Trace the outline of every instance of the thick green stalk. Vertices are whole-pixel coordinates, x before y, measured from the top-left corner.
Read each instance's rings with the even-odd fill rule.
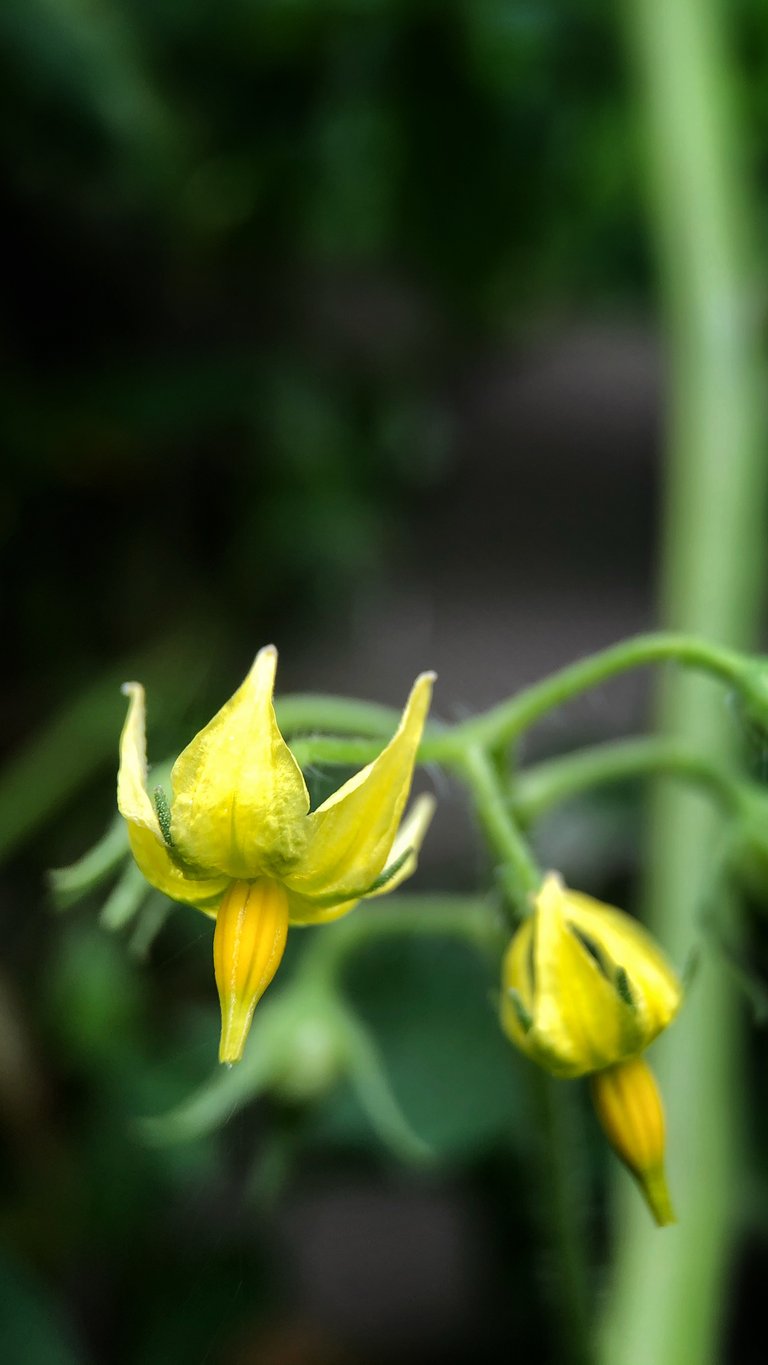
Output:
[[[748,241],[749,212],[729,95],[729,77],[720,12],[713,0],[628,0],[630,46],[637,65],[651,176],[651,201],[669,353],[667,498],[661,594],[665,621],[672,628],[697,632],[723,644],[743,648],[754,645],[761,578],[766,475],[754,267]],[[681,1018],[659,1045],[658,1067],[669,1110],[669,1167],[680,1226],[657,1233],[643,1211],[624,1200],[618,1221],[618,1257],[603,1346],[604,1365],[708,1365],[723,1358],[719,1340],[737,1194],[740,1129],[739,1045],[732,988],[716,961],[709,960],[700,971]],[[649,884],[652,923],[674,958],[682,959],[694,936],[697,914],[718,873],[712,862],[714,819],[711,810],[689,793],[668,789],[659,792],[655,815]],[[680,675],[668,679],[663,695],[662,726],[717,764],[727,754],[734,726],[718,692],[703,680]]]

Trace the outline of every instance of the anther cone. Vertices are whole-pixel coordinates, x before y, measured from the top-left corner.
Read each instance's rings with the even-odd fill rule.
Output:
[[[665,1124],[661,1097],[651,1069],[642,1057],[636,1057],[597,1073],[591,1079],[592,1098],[597,1116],[613,1149],[635,1178],[657,1225],[666,1226],[676,1221],[667,1185],[664,1166]]]
[[[256,1005],[272,980],[284,952],[288,925],[288,900],[283,887],[268,878],[251,882],[234,882],[228,890],[218,911],[214,936],[214,967],[220,1002],[222,1023],[219,1053],[220,1062],[229,1064],[239,1061],[242,1056]]]

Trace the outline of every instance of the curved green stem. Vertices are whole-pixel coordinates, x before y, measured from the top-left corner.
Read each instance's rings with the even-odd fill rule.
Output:
[[[354,767],[372,762],[382,751],[382,741],[366,738],[341,738],[319,735],[291,740],[291,749],[301,767],[317,764]],[[463,747],[459,730],[437,731],[431,727],[427,727],[418,750],[417,761],[419,765],[441,763],[449,768],[460,762]],[[388,738],[394,733],[399,717],[395,717]]]
[[[600,744],[563,757],[543,762],[517,776],[512,791],[512,804],[518,819],[526,824],[535,822],[551,807],[597,786],[649,775],[668,775],[694,785],[705,791],[730,814],[738,814],[746,808],[749,799],[747,784],[736,775],[690,747],[661,738],[638,738]]]
[[[671,661],[712,675],[732,686],[739,687],[743,682],[748,662],[742,654],[692,635],[660,632],[629,639],[568,666],[481,715],[458,726],[453,733],[454,741],[495,748],[510,744],[526,729],[547,713],[579,694],[633,668],[658,662]]]
[[[658,632],[625,640],[564,668],[478,716],[451,727],[428,726],[418,754],[420,763],[441,762],[459,768],[468,750],[499,749],[512,743],[522,732],[545,715],[580,694],[636,667],[669,661],[709,674],[738,689],[746,685],[751,663],[742,654],[691,635]],[[300,695],[285,698],[277,704],[278,719],[287,734],[306,734],[291,745],[302,763],[323,762],[343,765],[369,762],[381,750],[376,741],[392,736],[400,720],[396,709],[333,697]],[[328,734],[355,738],[327,738]]]
[[[399,895],[384,904],[360,907],[355,914],[343,917],[337,923],[321,926],[321,932],[313,934],[298,969],[306,980],[326,984],[335,981],[351,955],[371,942],[385,938],[415,935],[421,936],[455,937],[470,943],[482,952],[500,952],[506,943],[498,913],[487,898],[469,896],[425,895]]]
[[[381,753],[383,736],[379,739],[361,738],[339,738],[321,735],[307,737],[291,738],[290,747],[294,757],[301,768],[305,770],[315,765],[322,765],[346,767],[356,767],[363,766],[371,762]]]
[[[389,738],[399,724],[400,714],[395,708],[332,695],[314,694],[295,694],[276,699],[275,708],[279,725],[286,734],[311,733],[318,731],[340,735],[369,736],[375,738]]]
[[[489,756],[481,748],[468,747],[455,769],[464,779],[473,798],[477,814],[489,844],[499,860],[499,878],[506,902],[515,920],[523,918],[531,912],[531,895],[540,887],[542,875],[511,813],[501,780]]]

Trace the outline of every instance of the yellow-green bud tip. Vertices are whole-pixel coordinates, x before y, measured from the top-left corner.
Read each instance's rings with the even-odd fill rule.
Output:
[[[642,1057],[636,1057],[596,1073],[591,1078],[592,1097],[597,1116],[611,1146],[633,1175],[658,1226],[666,1226],[676,1221],[667,1185],[664,1167],[665,1123],[661,1097],[653,1073]]]
[[[218,910],[214,935],[214,965],[222,1018],[219,1059],[222,1063],[231,1064],[241,1059],[256,1005],[272,980],[284,952],[288,925],[288,903],[285,890],[277,883],[266,878],[250,883],[236,880],[228,889]]]
[[[668,1189],[664,1167],[661,1166],[655,1170],[646,1172],[644,1176],[635,1176],[648,1206],[658,1227],[669,1226],[677,1221]]]

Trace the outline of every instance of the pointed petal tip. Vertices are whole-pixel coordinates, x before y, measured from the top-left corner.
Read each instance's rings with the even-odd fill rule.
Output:
[[[431,703],[433,687],[437,674],[433,671],[424,671],[417,676],[411,689],[403,717],[403,721],[409,711],[418,713],[425,717]]]
[[[418,674],[413,685],[412,692],[417,692],[423,689],[428,690],[431,699],[432,690],[437,678],[437,673],[432,670],[426,670]]]
[[[545,874],[542,886],[554,890],[561,891],[565,889],[565,883],[561,874],[555,870],[550,870]]]
[[[533,895],[534,904],[539,911],[549,911],[558,903],[565,892],[565,884],[560,874],[555,871],[549,871],[545,875],[540,887]]]
[[[437,809],[437,800],[433,793],[425,792],[416,796],[405,819],[401,825],[396,838],[395,843],[404,836],[415,836],[412,851],[418,853],[421,845]]]
[[[268,679],[270,686],[274,686],[278,657],[278,652],[275,644],[269,644],[258,650],[249,671],[247,681],[264,684]]]
[[[433,793],[425,792],[418,795],[415,799],[413,805],[413,810],[418,809],[423,820],[431,820],[437,808],[437,798]]]

